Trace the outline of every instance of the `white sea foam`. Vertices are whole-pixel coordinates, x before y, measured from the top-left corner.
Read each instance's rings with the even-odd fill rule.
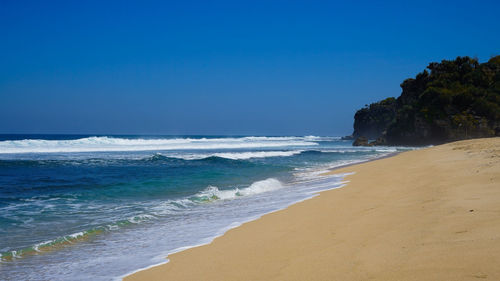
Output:
[[[290,150],[288,151],[259,151],[237,152],[228,152],[205,154],[188,154],[174,155],[171,157],[178,158],[188,160],[202,159],[212,157],[218,157],[235,160],[241,160],[255,158],[280,157],[287,157],[299,154],[303,152],[303,150]]]
[[[320,192],[342,187],[348,182],[344,181],[340,181],[346,174],[336,174],[322,177],[318,179],[311,181],[306,185],[300,184],[294,186],[294,192],[279,193],[280,192],[284,191],[282,183],[272,178],[256,182],[244,190],[256,196],[251,197],[255,201],[250,209],[243,209],[237,207],[240,204],[230,204],[235,201],[226,201],[227,205],[217,206],[227,210],[213,214],[209,208],[210,214],[207,221],[197,222],[204,225],[199,229],[204,229],[214,227],[211,231],[205,233],[207,237],[200,233],[196,236],[197,238],[189,244],[172,249],[150,258],[149,263],[140,268],[114,278],[113,280],[120,280],[134,273],[169,262],[168,258],[164,259],[170,255],[188,249],[211,243],[216,238],[221,236],[229,230],[238,227],[244,223],[258,219],[263,215],[275,212],[283,209],[293,204],[298,203],[317,196]],[[213,193],[221,195],[218,189],[209,187],[206,194]],[[223,223],[216,226],[215,221],[220,221],[214,217],[219,216],[223,214]],[[278,193],[273,195],[269,196],[265,195],[265,192]],[[221,196],[229,196],[235,192],[231,192]],[[160,232],[162,233],[160,237],[165,237],[164,232]],[[244,214],[239,212],[244,210]]]
[[[89,137],[72,140],[54,140],[32,139],[0,141],[0,153],[54,153],[77,152],[128,151],[171,150],[190,150],[229,149],[242,149],[279,147],[300,146],[313,146],[318,144],[308,139],[311,137],[253,137],[231,138],[165,138],[155,139],[100,137]]]
[[[131,223],[140,223],[140,222],[149,220],[157,218],[153,215],[145,214],[141,214],[139,215],[133,216],[127,219]]]
[[[161,167],[165,162],[170,163],[172,157],[190,160],[211,157],[221,157],[229,159],[244,159],[274,157],[289,157],[298,154],[293,180],[283,176],[284,184],[272,177],[249,185],[217,186],[208,186],[204,190],[172,197],[150,198],[124,201],[120,205],[110,204],[64,202],[75,198],[39,195],[10,204],[0,212],[0,217],[17,220],[14,216],[19,210],[28,215],[33,212],[38,214],[48,204],[66,204],[68,212],[73,212],[94,214],[100,212],[107,216],[95,216],[90,226],[83,226],[85,238],[78,233],[71,235],[60,235],[57,239],[37,244],[31,248],[42,252],[54,242],[58,249],[60,244],[76,244],[50,255],[38,255],[34,258],[19,251],[12,252],[12,257],[25,259],[10,267],[4,279],[29,280],[35,279],[58,280],[111,280],[132,270],[166,262],[164,257],[171,253],[195,246],[208,243],[231,228],[269,213],[315,196],[321,191],[344,186],[343,175],[322,175],[330,168],[390,153],[397,148],[376,147],[364,148],[352,147],[346,142],[322,143],[337,140],[338,138],[308,136],[300,137],[180,138],[145,139],[98,137],[62,141],[36,140],[0,141],[0,153],[29,153],[4,155],[0,157],[8,159],[77,159],[76,163],[98,163],[119,159],[153,161]],[[285,159],[272,158],[261,162],[284,164],[292,161]],[[123,254],[124,252],[134,252],[134,258]],[[234,164],[226,161],[214,161],[225,165]],[[199,163],[210,165],[211,159]],[[63,153],[96,151],[96,153]],[[36,153],[61,152],[44,155]],[[0,252],[15,250],[7,248]],[[120,153],[106,151],[125,151]],[[130,151],[147,151],[134,153]]]
[[[73,255],[71,251],[59,252],[63,256],[44,265],[44,271],[30,271],[22,270],[18,272],[20,279],[32,279],[36,278],[56,280],[80,280],[84,279],[105,280],[115,279],[132,269],[145,268],[165,262],[165,257],[172,253],[199,245],[207,244],[228,230],[248,221],[256,219],[262,215],[282,209],[292,204],[316,196],[318,192],[329,189],[342,187],[344,183],[340,181],[343,175],[336,175],[325,177],[321,177],[306,184],[298,184],[284,185],[279,181],[273,178],[255,182],[246,188],[223,190],[214,187],[210,187],[196,195],[216,195],[219,200],[218,204],[200,204],[188,199],[176,200],[177,204],[188,207],[174,216],[158,217],[158,222],[150,225],[146,228],[133,227],[123,232],[114,232],[113,236],[106,236],[106,240],[98,237],[100,251],[96,251],[95,246],[80,247],[76,255],[86,257],[83,259],[72,259]],[[130,219],[140,218],[146,220],[155,219],[156,215],[137,215]],[[134,251],[134,259],[119,254]],[[76,233],[65,237],[80,238],[82,233]],[[22,258],[17,252],[12,252],[13,257]],[[192,208],[193,204],[198,207]]]
[[[258,194],[275,190],[280,189],[284,187],[282,183],[276,179],[272,178],[268,178],[268,179],[260,181],[256,181],[249,186],[245,188],[239,189],[239,188],[224,190],[220,190],[214,186],[210,186],[205,189],[194,196],[195,200],[206,201],[221,200],[225,200],[234,199],[238,197]]]

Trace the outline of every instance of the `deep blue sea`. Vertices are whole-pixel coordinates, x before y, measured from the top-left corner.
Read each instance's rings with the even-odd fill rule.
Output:
[[[0,135],[0,280],[113,280],[133,271],[166,261],[167,254],[211,241],[215,237],[240,224],[314,196],[320,191],[343,186],[343,175],[326,176],[320,175],[326,170],[343,165],[369,160],[411,148],[391,147],[352,147],[351,141],[343,141],[336,137],[303,136],[296,137],[200,136],[100,136],[78,135]]]

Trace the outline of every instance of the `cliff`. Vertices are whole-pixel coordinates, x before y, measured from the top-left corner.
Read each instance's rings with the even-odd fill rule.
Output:
[[[377,103],[373,103],[366,107],[357,111],[354,118],[355,119],[353,137],[356,138],[363,136],[369,139],[375,139],[383,135],[386,130],[390,124],[394,121],[396,114],[396,98],[388,98]]]
[[[378,139],[377,144],[400,145],[419,145],[436,144],[464,139],[499,136],[500,132],[500,56],[496,56],[484,63],[479,63],[477,59],[466,57],[458,57],[454,60],[444,60],[439,63],[430,63],[428,67],[414,78],[407,79],[401,84],[402,92],[398,99],[391,98],[375,103],[357,111],[355,116],[353,137],[364,137],[371,139]]]

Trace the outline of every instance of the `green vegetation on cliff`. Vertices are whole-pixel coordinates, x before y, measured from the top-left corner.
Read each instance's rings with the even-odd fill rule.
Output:
[[[366,107],[357,111],[355,117],[353,137],[357,138],[361,136],[367,137],[369,139],[375,139],[381,136],[392,122],[393,122],[396,114],[397,104],[395,98],[391,97],[376,103],[373,103]]]
[[[420,73],[416,77],[405,80],[401,85],[402,91],[401,96],[396,99],[391,98],[375,103],[356,112],[353,137],[363,136],[373,139],[380,137],[384,138],[389,145],[415,145],[434,144],[463,139],[496,136],[500,135],[500,56],[496,56],[484,63],[479,63],[477,59],[466,57],[458,57],[454,60],[444,60],[439,63],[430,63],[426,70]]]

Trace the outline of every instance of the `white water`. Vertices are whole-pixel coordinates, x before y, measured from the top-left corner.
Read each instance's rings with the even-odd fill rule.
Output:
[[[255,182],[246,188],[238,189],[238,188],[226,190],[220,190],[216,187],[212,186],[207,187],[206,189],[195,195],[195,196],[201,200],[211,201],[216,200],[223,200],[234,199],[243,196],[253,195],[265,192],[267,192],[283,188],[284,187],[282,183],[276,179],[271,178],[264,180]]]
[[[301,184],[284,184],[273,178],[255,182],[246,188],[227,190],[221,190],[212,186],[195,195],[198,199],[209,198],[210,203],[192,199],[177,200],[178,205],[190,205],[185,208],[181,207],[172,208],[171,202],[160,201],[150,202],[152,213],[161,216],[139,216],[130,219],[132,223],[135,219],[145,220],[150,226],[129,226],[127,231],[114,231],[112,235],[99,235],[87,242],[76,243],[53,252],[47,252],[29,257],[22,263],[0,263],[0,276],[3,265],[11,273],[16,272],[15,276],[4,276],[3,280],[111,280],[138,269],[165,262],[165,257],[171,253],[209,242],[229,229],[268,213],[282,209],[294,203],[313,197],[317,192],[343,186],[342,175],[319,177],[314,181]],[[161,218],[166,212],[170,215]],[[43,271],[40,267],[43,262]]]
[[[218,157],[235,160],[242,160],[256,158],[279,157],[287,157],[299,154],[303,152],[303,150],[289,150],[287,151],[257,151],[235,152],[212,153],[196,154],[187,153],[177,154],[173,154],[169,155],[169,154],[163,155],[166,156],[188,160],[192,160],[203,159],[211,157]]]
[[[132,139],[108,137],[88,137],[74,140],[52,140],[32,139],[0,141],[0,154],[23,153],[56,153],[79,152],[130,151],[171,150],[200,150],[223,149],[245,149],[300,146],[313,146],[318,144],[309,140],[313,137],[252,137],[230,138],[172,138],[144,139],[136,138]]]
[[[257,181],[245,187],[236,184],[230,189],[209,186],[191,196],[171,200],[159,199],[136,201],[130,207],[136,210],[125,219],[132,224],[122,226],[115,222],[124,218],[106,211],[106,216],[96,218],[105,222],[107,231],[91,238],[54,251],[44,251],[40,254],[19,259],[15,262],[0,263],[0,280],[110,280],[129,272],[163,262],[168,254],[197,245],[208,243],[215,237],[240,224],[314,196],[320,191],[343,186],[342,175],[326,177],[320,175],[323,171],[334,166],[348,164],[387,154],[398,149],[382,147],[353,148],[347,143],[337,142],[326,144],[321,142],[330,138],[308,136],[304,137],[263,137],[183,139],[132,139],[101,137],[94,137],[75,140],[25,140],[0,142],[0,154],[5,153],[1,158],[28,159],[92,159],[97,156],[111,159],[162,160],[163,156],[191,160],[217,156],[230,159],[243,159],[292,156],[306,152],[312,153],[304,156],[307,162],[296,165],[293,183],[283,183],[273,178]],[[69,203],[67,207],[80,212],[93,211],[96,205]],[[4,208],[13,214],[11,208],[16,208],[25,212],[23,201]],[[277,158],[265,160],[280,165],[290,160]],[[333,159],[326,161],[317,161],[327,153],[332,153]],[[354,153],[337,159],[338,153]],[[80,237],[82,233],[76,232],[70,236]],[[44,208],[49,206],[45,200],[41,200]],[[69,153],[43,153],[65,151]],[[71,152],[93,152],[97,153],[73,153]],[[221,150],[210,150],[215,147]],[[128,151],[122,153],[112,151]]]

